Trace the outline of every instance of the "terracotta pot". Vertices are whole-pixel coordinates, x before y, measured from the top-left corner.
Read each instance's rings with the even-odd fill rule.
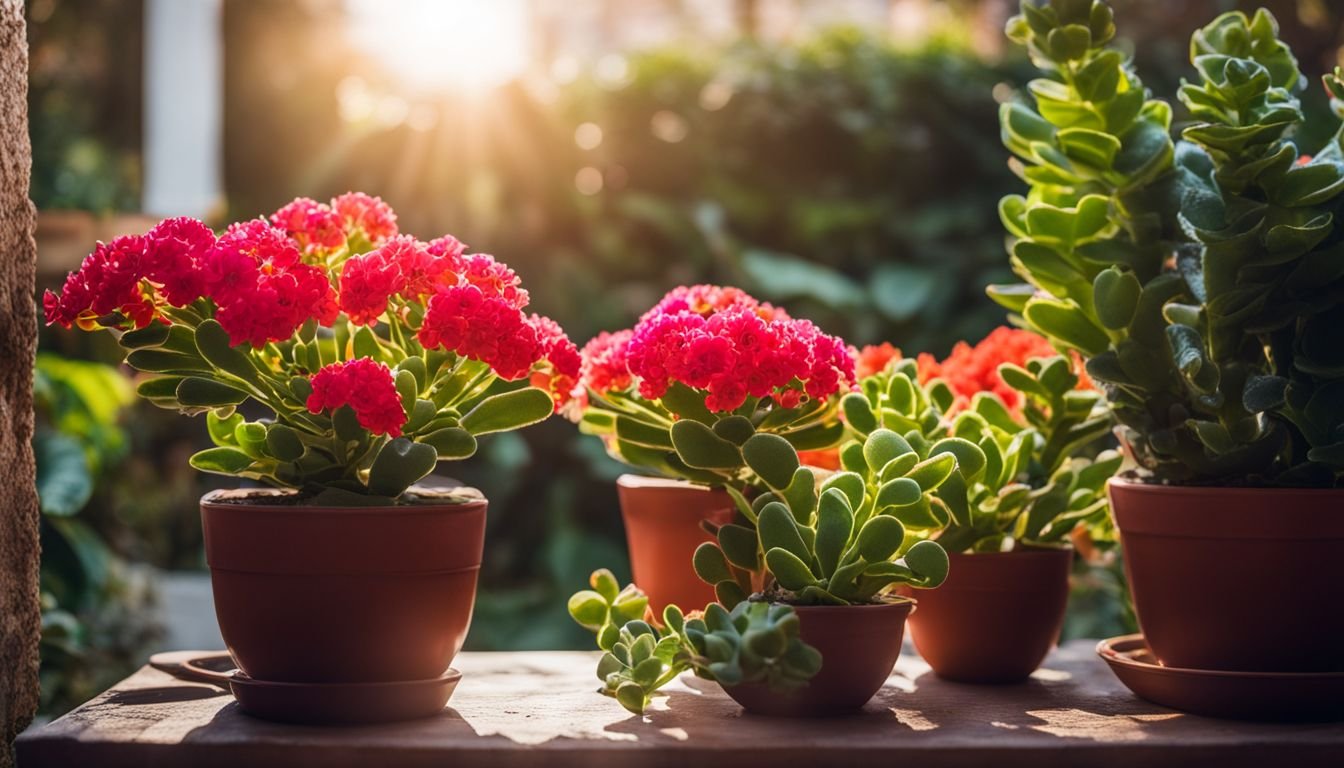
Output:
[[[663,608],[671,602],[686,611],[700,610],[716,599],[713,587],[700,580],[693,569],[692,554],[701,543],[714,540],[701,523],[720,525],[733,521],[734,507],[731,498],[721,489],[711,489],[681,481],[651,478],[627,474],[616,480],[630,554],[634,582],[646,593],[655,616],[661,617]]]
[[[786,692],[774,691],[764,684],[746,684],[725,688],[726,693],[750,713],[774,716],[827,716],[847,713],[862,708],[882,687],[890,676],[900,653],[906,620],[915,607],[914,601],[902,599],[875,605],[831,606],[794,606],[800,618],[800,635],[803,641],[817,649],[823,658],[821,670],[805,687]]]
[[[462,646],[470,623],[483,548],[486,501],[405,505],[390,507],[309,507],[277,503],[278,492],[211,492],[201,502],[206,554],[221,634],[238,667],[250,677],[267,682],[318,683],[356,683],[426,680],[442,676]]]
[[[1070,549],[1029,549],[1003,553],[949,554],[950,564],[948,579],[936,589],[919,591],[919,609],[910,619],[910,633],[917,650],[939,677],[960,682],[997,684],[1023,681],[1037,668],[1059,638],[1068,598],[1068,581],[1073,553]]]
[[[1109,483],[1109,495],[1124,554],[1125,568],[1140,626],[1153,654],[1166,666],[1188,669],[1269,672],[1344,672],[1341,638],[1344,633],[1344,521],[1344,490],[1156,486],[1115,478]]]

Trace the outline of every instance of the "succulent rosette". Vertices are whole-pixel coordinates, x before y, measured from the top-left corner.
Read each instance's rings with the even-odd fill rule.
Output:
[[[529,297],[513,270],[486,254],[469,254],[459,240],[448,235],[426,243],[399,232],[394,211],[377,197],[351,192],[326,204],[300,197],[266,218],[234,224],[218,235],[201,222],[184,217],[165,220],[146,233],[99,243],[58,293],[46,292],[44,303],[48,324],[111,331],[127,351],[126,363],[146,375],[138,391],[156,405],[206,417],[214,448],[193,455],[191,464],[200,470],[257,479],[327,503],[378,503],[401,496],[441,460],[471,457],[478,436],[539,422],[567,402],[580,373],[580,352],[553,320],[525,312]],[[270,413],[252,420],[249,400]]]
[[[756,300],[738,288],[697,285],[675,288],[639,319],[634,328],[597,336],[583,348],[575,411],[585,432],[602,436],[611,454],[626,463],[660,475],[714,485],[765,487],[743,457],[742,447],[753,435],[763,432],[778,435],[799,451],[833,447],[845,434],[835,409],[838,396],[852,390],[855,380],[854,363],[843,340],[823,333],[810,321],[790,317],[784,310]]]

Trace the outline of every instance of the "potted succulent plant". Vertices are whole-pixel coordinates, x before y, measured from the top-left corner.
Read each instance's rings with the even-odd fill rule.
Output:
[[[643,473],[622,475],[617,484],[636,584],[648,597],[655,617],[669,604],[700,606],[716,598],[712,590],[697,579],[690,566],[692,553],[721,525],[733,521],[735,502],[765,487],[744,461],[739,447],[757,433],[777,435],[799,450],[833,447],[844,435],[836,413],[836,396],[854,383],[853,363],[843,342],[735,288],[699,285],[672,290],[631,329],[600,335],[584,346],[577,403],[571,410],[583,432],[600,436],[611,455]]]
[[[1337,639],[1344,630],[1344,617],[1323,607],[1344,601],[1344,573],[1332,565],[1344,556],[1344,499],[1339,488],[1344,462],[1344,347],[1341,340],[1344,235],[1334,221],[1344,202],[1344,153],[1339,132],[1313,157],[1301,156],[1290,135],[1304,123],[1297,95],[1305,83],[1269,12],[1223,14],[1192,36],[1193,77],[1178,94],[1193,119],[1172,142],[1170,105],[1150,98],[1121,52],[1109,46],[1115,27],[1105,2],[1056,1],[1024,4],[1008,26],[1009,37],[1025,45],[1044,75],[1029,86],[1032,98],[1002,107],[1003,135],[1030,192],[1004,199],[1000,214],[1012,238],[1012,265],[1028,286],[992,287],[989,293],[1058,345],[1086,356],[1088,373],[1104,391],[1138,471],[1110,483],[1110,494],[1139,623],[1153,654],[1168,667],[1239,671],[1316,672],[1342,669]],[[1344,86],[1339,70],[1324,79],[1338,114]]]
[[[786,655],[793,667],[787,674],[725,674],[713,664],[752,658],[729,644],[691,642],[688,665],[700,675],[717,680],[730,696],[750,712],[771,715],[825,715],[859,709],[883,686],[898,659],[906,618],[914,608],[914,601],[889,594],[902,584],[931,590],[947,578],[948,560],[942,548],[913,529],[928,520],[932,493],[958,467],[960,446],[935,451],[922,462],[909,444],[895,432],[878,429],[845,456],[846,469],[819,482],[813,470],[800,464],[796,450],[784,437],[766,433],[753,434],[740,448],[741,458],[769,488],[749,503],[737,497],[740,521],[719,527],[715,541],[702,544],[693,555],[696,574],[714,587],[719,602],[706,608],[704,620],[711,631],[730,618],[748,649],[758,656]],[[614,652],[616,634],[603,628],[592,592],[584,591],[571,598],[570,609],[577,621],[598,631],[599,646]],[[750,632],[754,620],[776,622],[811,651],[788,651],[776,638],[760,639]],[[616,695],[629,680],[607,662],[598,669],[608,692]],[[660,675],[651,678],[660,684],[671,678]],[[638,700],[632,689],[623,702]],[[645,699],[657,687],[644,686]]]
[[[1035,333],[1001,328],[973,348],[963,343],[943,362],[892,359],[883,370],[861,379],[861,393],[848,394],[841,403],[846,423],[861,440],[880,427],[902,432],[920,456],[963,440],[978,447],[979,454],[961,447],[957,470],[933,492],[931,510],[936,518],[936,538],[950,557],[950,575],[941,588],[924,593],[910,622],[911,637],[920,653],[938,676],[962,682],[1002,683],[1022,681],[1035,670],[1058,638],[1066,609],[1073,550],[1067,545],[1080,526],[1095,538],[1107,537],[1106,481],[1121,465],[1121,456],[1096,445],[1109,434],[1111,422],[1097,391],[1081,387],[1070,358],[1050,355],[1049,343]]]
[[[378,199],[354,192],[324,204],[298,199],[269,218],[235,224],[218,236],[197,220],[167,219],[145,234],[103,242],[44,304],[49,323],[113,332],[142,379],[137,391],[158,406],[205,417],[213,447],[190,458],[198,470],[258,481],[271,488],[219,491],[202,498],[201,514],[220,630],[240,670],[253,681],[329,688],[363,684],[414,686],[443,679],[468,630],[483,545],[486,501],[470,489],[435,490],[416,486],[442,461],[473,455],[480,436],[539,422],[567,397],[578,374],[578,351],[553,321],[523,312],[529,298],[511,269],[486,254],[471,254],[451,235],[426,243],[398,233],[393,212]]]

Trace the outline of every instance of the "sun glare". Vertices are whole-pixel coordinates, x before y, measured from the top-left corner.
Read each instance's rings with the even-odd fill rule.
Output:
[[[523,73],[528,63],[525,0],[350,0],[350,34],[353,42],[386,65],[391,72],[411,86],[425,89],[460,88],[483,89],[499,85]]]

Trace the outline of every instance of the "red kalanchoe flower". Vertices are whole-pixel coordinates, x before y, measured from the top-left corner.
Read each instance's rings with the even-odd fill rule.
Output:
[[[528,322],[535,330],[542,348],[543,359],[547,369],[534,372],[530,379],[530,384],[549,392],[555,402],[555,410],[560,410],[573,396],[582,363],[579,350],[554,320],[533,313]]]
[[[351,192],[332,199],[331,207],[339,217],[346,232],[352,234],[357,231],[361,231],[366,239],[375,246],[380,245],[388,239],[398,234],[397,217],[390,207],[378,197],[373,197],[360,192]]]
[[[602,332],[585,345],[581,354],[582,362],[580,374],[580,383],[583,389],[600,393],[628,390],[634,382],[626,359],[626,346],[633,334],[633,330],[626,329],[614,333]]]
[[[107,243],[98,242],[93,253],[84,259],[80,269],[68,276],[59,296],[48,291],[44,296],[43,302],[48,324],[59,324],[67,328],[77,322],[83,327],[92,327],[95,319],[115,311],[130,319],[137,328],[143,328],[153,321],[156,314],[152,287],[143,286],[141,282],[149,265],[146,255],[147,244],[145,236],[120,236]]]
[[[487,295],[474,285],[458,285],[440,289],[430,300],[424,320],[418,334],[419,341],[426,349],[439,348],[488,363],[502,379],[515,380],[527,374],[544,355],[544,348],[538,332],[516,306],[500,297]]]
[[[205,289],[219,307],[215,317],[228,333],[232,344],[250,343],[256,349],[269,342],[287,339],[306,321],[314,319],[323,324],[331,324],[338,311],[334,294],[324,269],[301,262],[296,243],[282,231],[259,219],[232,225],[204,257]]]
[[[346,237],[343,219],[330,206],[305,197],[300,197],[283,206],[269,217],[270,223],[293,238],[303,253],[307,254],[322,250],[332,250],[345,245]]]
[[[310,378],[312,393],[305,404],[310,412],[316,414],[325,411],[333,411],[347,404],[352,408],[361,426],[375,434],[385,434],[391,437],[399,437],[406,418],[390,369],[385,365],[366,357],[325,366]]]
[[[200,263],[216,241],[214,233],[199,220],[184,217],[163,220],[146,234],[145,277],[162,287],[162,294],[169,304],[180,308],[200,298],[206,289]]]

